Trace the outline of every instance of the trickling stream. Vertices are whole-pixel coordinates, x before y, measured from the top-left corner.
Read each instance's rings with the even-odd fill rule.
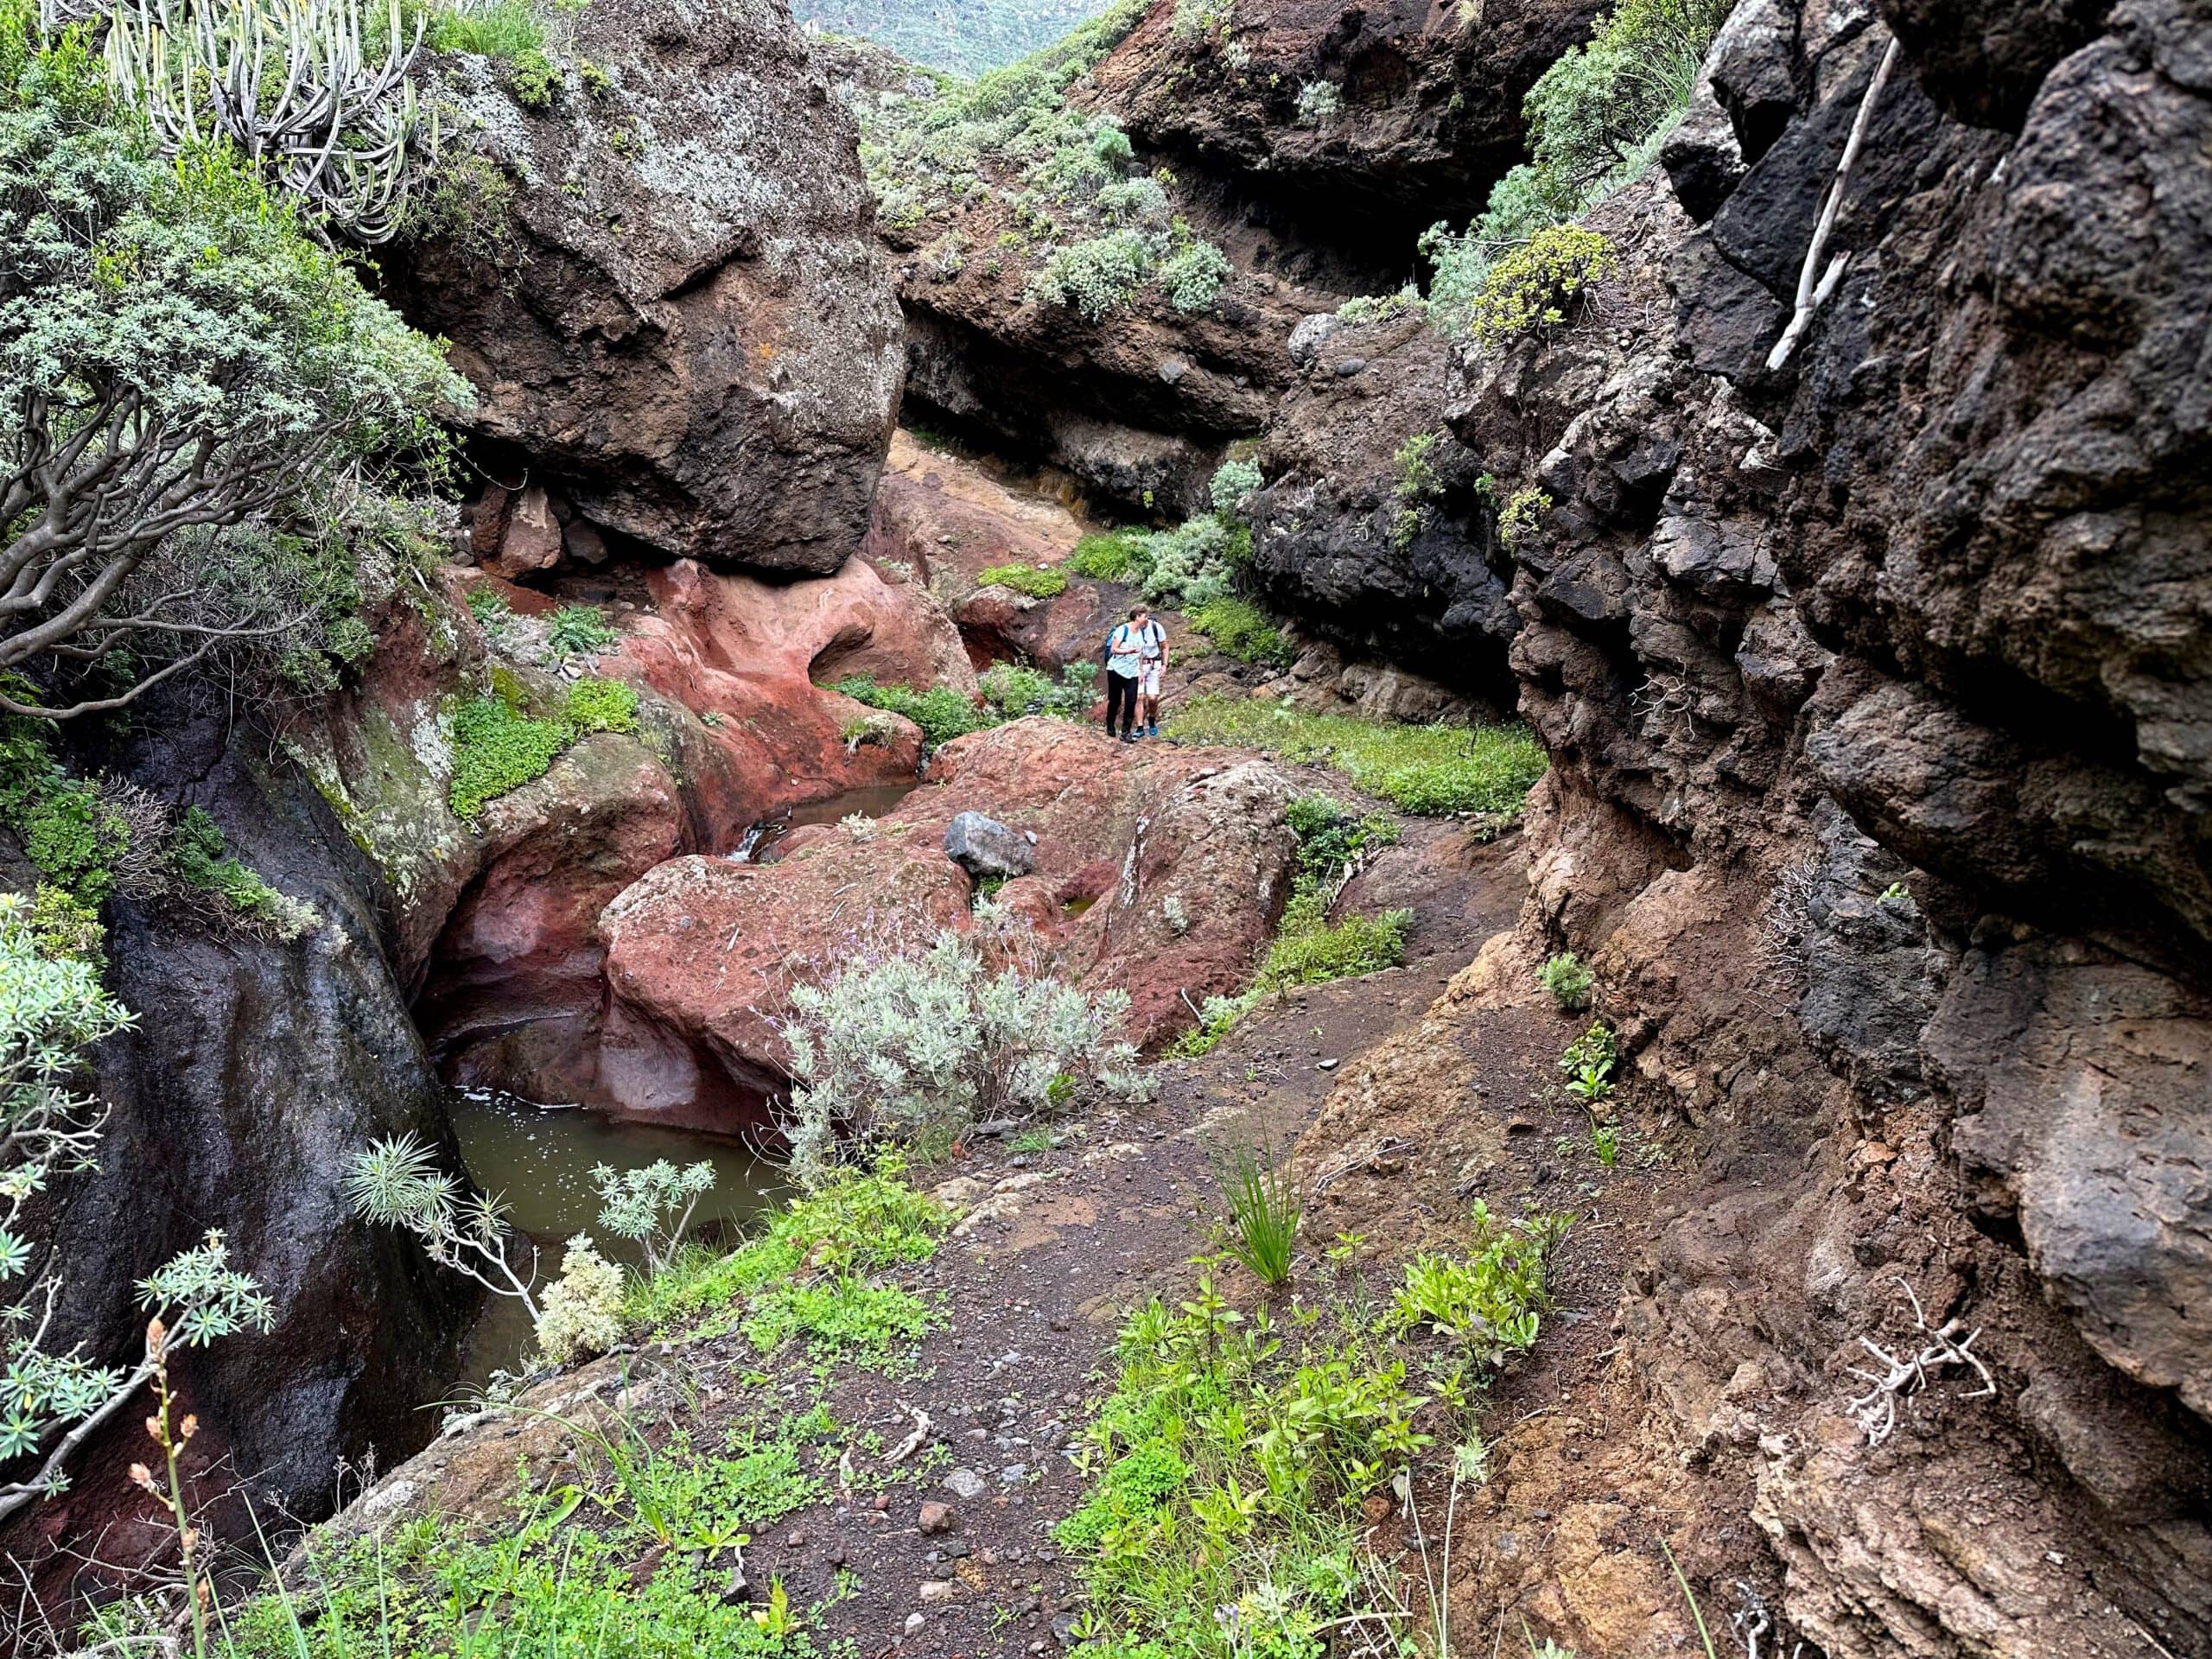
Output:
[[[736,862],[758,862],[792,830],[804,825],[839,823],[850,815],[873,819],[889,814],[918,786],[919,779],[893,784],[860,786],[820,800],[795,806],[781,815],[754,823],[728,856]]]
[[[785,1190],[781,1170],[749,1144],[738,1139],[616,1121],[582,1108],[541,1105],[511,1095],[474,1090],[454,1092],[449,1115],[468,1175],[479,1188],[504,1196],[513,1223],[538,1248],[540,1287],[557,1277],[564,1243],[580,1232],[592,1234],[603,1256],[634,1268],[642,1259],[635,1247],[607,1233],[598,1222],[599,1202],[590,1173],[599,1163],[628,1170],[663,1158],[677,1163],[711,1162],[717,1179],[693,1217],[693,1236],[734,1235]],[[472,1386],[485,1382],[494,1369],[511,1368],[532,1347],[531,1323],[518,1300],[493,1296],[470,1336],[459,1383]]]

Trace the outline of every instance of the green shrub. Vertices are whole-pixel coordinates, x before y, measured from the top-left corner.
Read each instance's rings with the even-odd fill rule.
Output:
[[[130,848],[130,828],[88,782],[70,778],[54,757],[41,723],[22,716],[0,716],[0,821],[14,830],[44,882],[95,914],[115,890],[115,867]]]
[[[1402,501],[1414,502],[1434,497],[1440,490],[1442,485],[1430,457],[1439,439],[1433,432],[1422,432],[1408,437],[1394,454],[1393,465],[1395,493]]]
[[[1286,821],[1299,841],[1299,879],[1310,887],[1332,881],[1344,872],[1363,864],[1370,852],[1397,843],[1401,838],[1399,825],[1384,813],[1358,811],[1326,795],[1314,794],[1293,799],[1286,811]]]
[[[1086,536],[1080,541],[1063,568],[1073,575],[1096,580],[1123,582],[1134,575],[1141,575],[1148,564],[1144,553],[1147,533],[1140,530],[1126,530]]]
[[[1575,1012],[1587,1006],[1595,976],[1570,951],[1548,957],[1540,972],[1540,982],[1563,1012]]]
[[[1057,682],[1034,669],[1010,664],[995,664],[979,677],[979,689],[992,715],[1000,721],[1010,721],[1036,713],[1077,720],[1087,718],[1097,697],[1098,664],[1093,662],[1072,662],[1065,664]]]
[[[1002,587],[1030,597],[1050,599],[1065,592],[1069,578],[1065,571],[1057,568],[1039,568],[1018,563],[986,568],[978,577],[982,585]]]
[[[541,50],[531,48],[517,53],[506,64],[506,81],[518,103],[527,111],[542,111],[551,109],[566,84],[559,67]]]
[[[901,715],[920,727],[925,741],[932,747],[996,723],[988,714],[976,706],[971,699],[948,687],[935,687],[921,692],[907,687],[880,685],[866,677],[853,677],[836,682],[830,690],[867,705]]]
[[[1286,912],[1255,984],[1263,991],[1322,982],[1376,972],[1402,964],[1413,912],[1402,909],[1390,909],[1374,918],[1354,916],[1330,924],[1318,899],[1309,894],[1294,899]]]
[[[1228,257],[1217,246],[1190,233],[1179,219],[1177,237],[1172,249],[1160,258],[1155,273],[1159,285],[1175,310],[1187,315],[1205,310],[1212,306],[1234,268]]]
[[[1312,715],[1264,699],[1208,696],[1195,700],[1172,715],[1167,734],[1186,741],[1221,743],[1259,748],[1296,763],[1327,760],[1358,787],[1417,816],[1440,816],[1465,812],[1510,817],[1519,814],[1529,788],[1544,773],[1546,757],[1526,728],[1516,724],[1484,727],[1414,726],[1369,721],[1350,716]]]
[[[1559,225],[1539,231],[1528,241],[1491,264],[1467,310],[1466,330],[1481,344],[1493,345],[1513,335],[1564,321],[1570,308],[1618,268],[1618,259],[1605,236],[1575,225]]]
[[[1613,1033],[1600,1022],[1594,1022],[1563,1052],[1557,1065],[1567,1077],[1567,1091],[1586,1105],[1593,1107],[1610,1098],[1615,1090],[1611,1080],[1618,1057]]]
[[[563,721],[530,719],[501,697],[480,696],[463,700],[452,711],[450,721],[454,760],[449,798],[453,811],[465,820],[474,820],[488,802],[543,775],[572,738],[569,729]]]
[[[605,732],[628,734],[638,730],[639,695],[634,688],[626,683],[592,676],[572,683],[565,699],[564,714],[567,723],[575,734]]]
[[[1279,625],[1255,604],[1230,594],[1197,605],[1185,613],[1192,629],[1209,638],[1223,653],[1249,663],[1287,669],[1296,658],[1296,652],[1284,638]]]
[[[785,1032],[794,1086],[788,1131],[792,1173],[810,1189],[835,1180],[841,1159],[870,1139],[895,1145],[957,1141],[976,1122],[1037,1116],[1066,1098],[1059,1077],[1083,1078],[1109,1094],[1141,1094],[1131,1049],[1111,1035],[1128,1009],[1127,994],[1109,991],[1093,996],[1054,977],[1046,965],[1019,956],[1024,942],[1001,931],[988,936],[988,953],[970,934],[945,931],[920,952],[848,962],[824,984],[796,986]]]
[[[1126,228],[1094,237],[1057,250],[1031,280],[1023,295],[1026,299],[1068,307],[1091,321],[1101,321],[1128,303],[1152,271],[1154,262],[1154,241],[1140,231]]]
[[[1493,188],[1484,212],[1459,236],[1439,223],[1422,240],[1421,250],[1434,264],[1430,293],[1432,318],[1447,333],[1465,332],[1493,263],[1549,229],[1586,213],[1646,171],[1689,99],[1704,54],[1729,10],[1729,0],[1625,0],[1599,19],[1589,44],[1570,49],[1539,78],[1523,103],[1530,135],[1531,160],[1507,172]]]
[[[1548,1306],[1547,1278],[1549,1256],[1569,1226],[1569,1217],[1550,1217],[1504,1227],[1494,1223],[1478,1201],[1476,1207],[1478,1255],[1465,1259],[1425,1254],[1407,1263],[1395,1306],[1395,1318],[1405,1329],[1428,1327],[1491,1365],[1532,1349],[1539,1332],[1541,1311]]]
[[[474,619],[488,632],[513,614],[511,606],[504,594],[496,588],[487,586],[471,588],[466,597],[467,605]]]
[[[1537,530],[1541,513],[1553,505],[1551,496],[1542,489],[1531,486],[1514,492],[1499,511],[1497,519],[1497,534],[1500,545],[1510,550],[1522,537]]]
[[[620,635],[606,623],[597,609],[588,605],[572,604],[561,607],[554,614],[548,633],[549,645],[557,657],[598,653],[616,645]]]
[[[1235,459],[1222,463],[1212,474],[1209,485],[1209,497],[1215,514],[1226,520],[1246,521],[1245,503],[1264,485],[1263,474],[1256,463],[1248,459]]]

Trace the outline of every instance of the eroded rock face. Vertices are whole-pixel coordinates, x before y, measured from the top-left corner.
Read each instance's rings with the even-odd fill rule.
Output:
[[[933,599],[954,617],[972,657],[978,660],[1025,660],[1054,672],[1068,661],[1090,658],[1108,630],[1109,613],[1098,586],[1077,581],[1051,599],[1036,599],[979,580],[992,567],[1019,563],[1043,570],[1062,566],[1083,537],[1085,527],[1067,507],[1035,492],[1014,489],[973,461],[921,444],[904,430],[895,435],[877,497],[864,556],[893,582],[919,578]]]
[[[1442,408],[1451,436],[1498,490],[1548,497],[1503,558],[1520,704],[1555,760],[1531,810],[1528,958],[1569,944],[1591,963],[1640,1083],[1687,1113],[1700,1140],[1697,1189],[1633,1272],[1618,1319],[1693,1483],[1669,1506],[1708,1514],[1692,1572],[1749,1582],[1829,1656],[2090,1654],[2103,1621],[2131,1618],[2177,1652],[2206,1642],[2205,1230],[2207,841],[2204,806],[2211,435],[2197,360],[2212,302],[2203,11],[2153,1],[2094,16],[2040,5],[1897,8],[1901,60],[1874,106],[1828,253],[1847,259],[1802,340],[1772,369],[1822,194],[1891,36],[1869,13],[1809,4],[1739,7],[1666,167],[1591,216],[1623,256],[1622,275],[1574,325],[1470,353]],[[1350,349],[1366,363],[1343,387],[1308,369],[1285,423],[1285,531],[1315,546],[1363,509],[1325,501],[1311,433],[1351,424],[1365,376],[1414,377],[1421,349],[1370,326],[1306,340],[1310,365]],[[1944,1388],[1876,1447],[1849,1413],[1867,1338],[1897,1351],[1923,1340],[1905,1287],[1935,1325],[1976,1329],[1997,1394]],[[1259,558],[1293,600],[1338,574],[1379,613],[1419,590],[1420,555],[1369,535],[1358,565]],[[1497,551],[1479,519],[1455,556]]]
[[[179,1389],[201,1424],[184,1463],[220,1526],[251,1530],[232,1493],[241,1485],[263,1514],[327,1512],[340,1459],[403,1457],[422,1444],[431,1427],[413,1407],[449,1381],[475,1298],[465,1282],[433,1268],[413,1241],[353,1217],[340,1192],[347,1160],[381,1135],[442,1136],[442,1093],[393,969],[378,877],[297,771],[270,759],[264,735],[175,703],[149,707],[143,736],[109,756],[115,771],[173,801],[210,810],[236,851],[276,887],[316,907],[321,925],[293,944],[216,932],[168,907],[115,900],[109,909],[109,988],[138,1020],[99,1051],[92,1083],[111,1109],[95,1171],[60,1180],[51,1237],[66,1280],[48,1348],[105,1359],[142,1351],[144,1326],[135,1282],[219,1228],[234,1267],[252,1275],[272,1302],[275,1326],[183,1352],[174,1367]],[[68,1493],[22,1511],[0,1543],[60,1606],[118,1563],[118,1583],[174,1539],[170,1522],[122,1478],[147,1451],[140,1410],[127,1408],[83,1447]]]
[[[961,812],[984,811],[1018,837],[1035,834],[1033,872],[1006,882],[997,898],[1056,947],[1077,984],[1129,992],[1128,1037],[1149,1044],[1190,1023],[1189,1005],[1245,986],[1287,893],[1296,848],[1283,816],[1295,785],[1270,764],[1205,750],[1129,747],[1089,728],[1039,716],[954,741],[938,754],[925,784],[889,814],[857,830],[825,825],[794,831],[774,863],[748,866],[695,856],[662,865],[612,902],[601,921],[613,1004],[601,1071],[625,1113],[726,1129],[757,1126],[784,1085],[780,1020],[793,982],[967,924],[973,889],[969,872],[946,851],[946,832]]]
[[[1463,220],[1482,209],[1492,181],[1523,158],[1522,99],[1540,74],[1587,33],[1599,7],[1573,0],[1492,0],[1478,7],[1344,4],[1341,0],[1247,0],[1217,32],[1179,28],[1176,7],[1159,5],[1096,71],[1098,103],[1116,113],[1136,140],[1161,152],[1176,167],[1250,199],[1252,217],[1272,232],[1274,264],[1293,270],[1306,263],[1365,287],[1404,278],[1393,257],[1440,218]]]
[[[596,69],[588,86],[572,77],[544,111],[523,108],[483,59],[450,60],[446,80],[471,125],[455,139],[499,185],[468,205],[472,222],[387,257],[395,297],[413,322],[452,341],[452,359],[480,399],[467,426],[533,485],[555,486],[584,524],[566,537],[584,559],[608,536],[718,567],[831,572],[858,546],[898,401],[903,352],[898,306],[874,240],[849,112],[833,100],[786,9],[774,0],[622,0],[574,13],[574,54]],[[493,541],[511,529],[502,499]]]

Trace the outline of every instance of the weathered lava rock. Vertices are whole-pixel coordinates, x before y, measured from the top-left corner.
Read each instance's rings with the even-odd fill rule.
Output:
[[[572,73],[546,111],[524,107],[482,58],[449,60],[445,79],[473,125],[454,139],[496,181],[468,210],[490,219],[392,251],[384,260],[395,298],[413,322],[444,337],[481,401],[464,425],[532,484],[555,484],[589,531],[716,566],[827,573],[858,547],[898,400],[903,351],[898,308],[874,237],[849,113],[836,103],[785,9],[773,0],[612,0],[575,14],[574,56],[596,71],[587,81]]]

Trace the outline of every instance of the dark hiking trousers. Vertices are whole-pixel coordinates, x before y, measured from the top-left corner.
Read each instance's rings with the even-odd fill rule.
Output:
[[[1110,734],[1125,735],[1133,727],[1138,703],[1138,678],[1109,671],[1106,676],[1107,695],[1107,728]]]

